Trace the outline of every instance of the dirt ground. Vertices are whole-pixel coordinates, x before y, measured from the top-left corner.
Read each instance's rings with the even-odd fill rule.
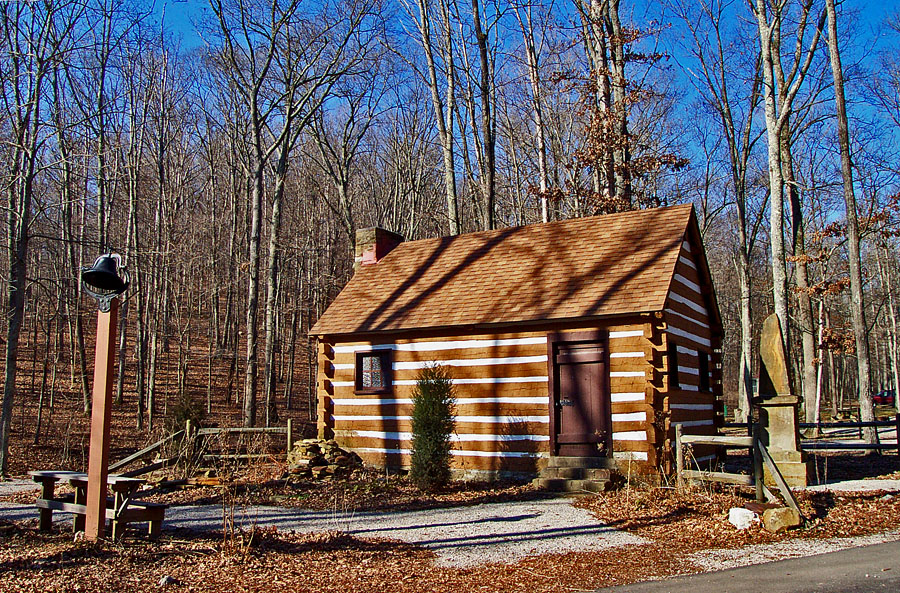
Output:
[[[754,546],[802,539],[814,550],[817,541],[885,533],[900,539],[900,495],[880,491],[861,493],[802,493],[797,497],[808,520],[802,528],[776,535],[755,527],[740,532],[727,522],[728,509],[751,500],[752,492],[733,489],[697,488],[681,495],[672,488],[627,487],[616,492],[580,498],[576,503],[610,526],[644,537],[649,543],[601,551],[542,555],[511,564],[489,564],[471,568],[436,567],[432,551],[388,539],[359,539],[338,532],[304,535],[267,530],[199,534],[186,531],[167,531],[154,543],[134,534],[117,543],[90,544],[74,538],[65,528],[46,535],[37,531],[37,519],[16,523],[0,520],[0,591],[158,591],[160,580],[171,578],[167,590],[208,592],[237,591],[278,591],[354,593],[387,591],[484,592],[584,590],[706,570],[692,555],[712,549],[743,549],[751,558]],[[395,509],[430,508],[524,499],[537,494],[529,486],[512,484],[455,484],[437,493],[421,494],[402,478],[371,474],[345,483],[288,485],[276,479],[263,480],[260,486],[245,485],[223,492],[222,488],[198,488],[157,494],[158,499],[177,504],[185,502],[219,504],[224,493],[237,504],[272,504],[306,508]],[[831,471],[874,478],[900,475],[900,462],[896,455],[876,457],[843,455],[828,458]],[[279,467],[270,467],[269,475],[277,474]]]

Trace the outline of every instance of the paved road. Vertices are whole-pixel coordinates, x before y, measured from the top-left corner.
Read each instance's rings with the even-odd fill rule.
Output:
[[[746,593],[750,591],[762,591],[769,593],[893,593],[900,591],[900,540],[824,554],[689,576],[603,589],[603,593],[737,593]]]

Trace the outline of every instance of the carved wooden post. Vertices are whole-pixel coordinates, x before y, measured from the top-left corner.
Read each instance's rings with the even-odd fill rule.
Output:
[[[675,436],[676,458],[676,472],[677,488],[679,492],[684,491],[684,480],[683,476],[684,468],[684,458],[682,440],[682,427],[681,423],[675,424]]]
[[[112,405],[112,392],[119,300],[113,297],[109,303],[109,311],[98,311],[97,333],[93,390],[88,475],[87,502],[85,524],[85,537],[89,540],[96,540],[104,535],[106,512],[107,484],[111,409]]]
[[[293,430],[292,419],[288,417],[286,424],[286,435],[287,455],[290,455],[292,449],[293,443]]]

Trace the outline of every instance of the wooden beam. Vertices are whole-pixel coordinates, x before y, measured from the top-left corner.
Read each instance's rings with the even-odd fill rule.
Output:
[[[754,482],[752,475],[744,474],[738,474],[723,472],[684,470],[683,475],[684,479],[697,479],[744,486],[752,486]]]
[[[682,440],[685,444],[720,445],[735,447],[745,447],[749,448],[753,446],[753,438],[744,436],[739,437],[714,435],[683,435]]]
[[[113,472],[146,455],[157,450],[164,444],[184,434],[183,429],[149,446],[109,466],[109,472]]]
[[[785,481],[777,466],[765,446],[758,442],[756,448],[759,452],[762,458],[768,467],[788,506],[797,512],[801,518],[805,519],[805,517],[800,509],[796,499],[793,494],[790,488]]]
[[[164,459],[146,466],[122,473],[121,476],[126,477],[134,477],[164,468],[175,462],[173,459]]]

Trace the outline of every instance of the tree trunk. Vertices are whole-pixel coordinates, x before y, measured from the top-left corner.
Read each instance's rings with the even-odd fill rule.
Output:
[[[251,192],[251,224],[249,238],[249,270],[248,295],[246,314],[246,368],[242,419],[244,427],[253,427],[256,422],[256,395],[258,379],[258,310],[261,230],[263,182],[263,163],[258,161]]]
[[[781,152],[785,185],[791,210],[792,230],[792,248],[797,289],[798,330],[801,338],[800,383],[806,422],[816,422],[815,414],[816,372],[816,342],[814,334],[814,323],[809,288],[807,255],[805,247],[805,225],[800,192],[794,174],[792,147],[789,124],[785,123],[782,135]]]
[[[428,77],[426,81],[430,90],[437,128],[442,148],[444,181],[450,234],[455,235],[460,233],[460,223],[456,193],[455,163],[453,143],[453,122],[455,82],[455,75],[453,65],[452,36],[448,22],[446,26],[444,56],[447,61],[447,82],[446,109],[445,102],[440,95],[436,63],[432,48],[430,5],[426,0],[418,0],[419,15],[416,19],[422,47],[425,54]],[[450,16],[444,1],[440,3],[446,20]]]
[[[847,224],[847,238],[851,296],[850,300],[851,318],[856,348],[858,383],[857,387],[860,407],[860,420],[864,422],[874,421],[874,407],[871,390],[869,351],[860,255],[861,241],[853,183],[848,121],[845,102],[843,74],[837,36],[837,18],[834,0],[825,0],[828,26],[828,46],[834,82],[836,115],[838,128],[838,137]],[[874,445],[878,440],[877,429],[869,427],[863,430],[865,442]]]
[[[473,23],[480,60],[480,75],[479,88],[481,103],[482,134],[484,151],[484,159],[481,183],[483,190],[483,207],[485,214],[485,230],[495,229],[495,140],[494,119],[492,115],[492,104],[491,69],[487,43],[487,36],[482,27],[480,6],[478,0],[472,0]]]

